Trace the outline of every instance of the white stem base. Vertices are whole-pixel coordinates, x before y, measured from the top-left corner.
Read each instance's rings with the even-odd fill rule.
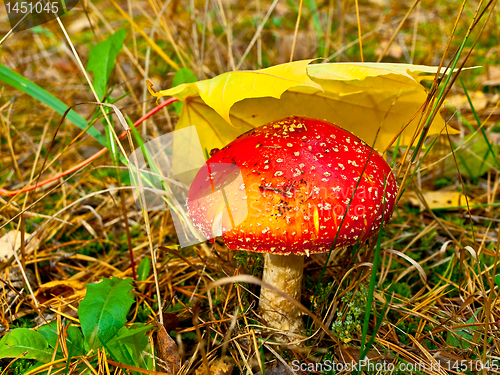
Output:
[[[304,256],[296,255],[283,255],[265,254],[264,258],[265,262],[262,280],[266,283],[270,284],[282,291],[293,299],[300,301],[302,282],[304,260]],[[303,329],[303,323],[300,317],[300,310],[290,301],[277,295],[268,289],[262,287],[259,308],[260,314],[267,323],[269,327],[281,330],[292,330],[299,331]]]

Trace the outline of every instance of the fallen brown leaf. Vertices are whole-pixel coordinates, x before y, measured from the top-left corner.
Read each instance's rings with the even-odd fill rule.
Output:
[[[163,362],[158,364],[165,368],[169,373],[176,374],[179,370],[181,366],[181,360],[176,342],[170,337],[164,325],[157,323],[158,331],[156,337],[157,356]]]
[[[178,316],[172,313],[163,313],[163,322],[166,332],[169,332],[176,329],[179,324],[179,321]]]

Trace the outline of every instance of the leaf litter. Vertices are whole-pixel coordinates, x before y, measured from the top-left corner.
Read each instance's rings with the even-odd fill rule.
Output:
[[[498,312],[498,215],[499,173],[493,162],[483,170],[472,164],[473,175],[460,176],[457,171],[443,172],[446,163],[453,160],[445,128],[440,138],[430,137],[407,173],[415,173],[407,192],[446,192],[444,197],[460,197],[460,211],[443,209],[430,211],[407,205],[400,207],[387,227],[377,273],[377,284],[368,335],[374,338],[367,358],[392,362],[458,364],[466,360],[468,366],[495,365]],[[29,331],[17,331],[23,339],[32,337],[42,351],[30,354],[46,363],[39,371],[77,371],[82,368],[105,372],[114,368],[135,373],[152,367],[155,360],[149,327],[157,321],[158,302],[152,271],[133,287],[134,299],[118,340],[94,351],[84,349],[78,306],[86,295],[64,285],[94,284],[112,276],[123,279],[132,277],[117,188],[117,176],[110,159],[102,158],[58,184],[11,198],[0,197],[0,236],[19,229],[19,213],[26,209],[49,216],[83,197],[76,208],[63,213],[61,221],[22,216],[29,242],[19,247],[19,263],[11,257],[0,264],[2,279],[0,334],[3,341],[17,327],[30,327]],[[349,343],[333,339],[320,329],[285,346],[274,341],[255,313],[259,286],[243,282],[220,285],[209,293],[202,293],[209,280],[261,272],[261,258],[228,250],[219,240],[183,251],[185,260],[171,253],[155,252],[163,308],[180,321],[168,334],[178,347],[182,373],[229,371],[233,373],[273,373],[273,367],[288,368],[294,360],[306,363],[359,359],[361,335],[356,327],[364,321],[346,322],[347,312],[356,302],[346,297],[365,288],[374,254],[366,247],[333,263],[318,280],[323,261],[322,256],[310,256],[306,265],[309,278],[302,302],[329,327],[334,321],[353,328]],[[137,119],[155,105],[153,99],[142,103],[146,77],[158,88],[170,87],[175,72],[165,67],[168,55],[147,52],[148,45],[181,56],[176,64],[187,65],[201,81],[230,71],[230,55],[236,58],[256,30],[246,15],[260,17],[270,4],[262,3],[259,9],[236,2],[204,5],[196,3],[194,9],[184,8],[175,0],[168,7],[155,1],[133,6],[135,29],[148,30],[157,22],[157,35],[147,41],[128,27],[124,50],[118,54],[118,65],[108,79],[113,99],[128,94],[117,104],[131,120]],[[21,91],[5,84],[2,92],[0,134],[0,187],[11,190],[26,186],[32,172],[39,173],[53,136],[50,159],[62,152],[62,158],[47,164],[41,176],[52,176],[73,166],[86,148],[98,146],[92,139],[84,136],[68,149],[64,148],[79,134],[68,119],[55,133],[61,116]],[[60,41],[61,30],[53,20],[37,32],[11,35],[3,44],[2,63],[69,105],[95,100],[69,51]],[[403,3],[374,18],[371,5],[360,4],[361,26],[356,23],[354,1],[339,9],[333,4],[317,4],[321,21],[315,25],[323,29],[331,18],[339,27],[331,32],[330,49],[342,51],[335,58],[349,62],[359,61],[358,27],[362,26],[363,38],[365,61],[376,61],[378,45],[388,46],[387,24],[393,19],[401,20],[407,10]],[[418,18],[411,15],[396,41],[404,56],[398,61],[392,48],[384,61],[437,65],[445,52],[450,59],[454,49],[447,51],[445,45],[461,4],[422,4]],[[469,134],[465,120],[476,129],[475,110],[492,144],[498,132],[498,104],[495,69],[499,57],[483,39],[473,49],[468,66],[488,64],[477,84],[485,83],[486,106],[481,94],[471,96],[475,109],[469,108],[462,97],[459,103],[462,118],[454,110],[442,112],[446,122],[461,133],[449,136],[456,146]],[[95,38],[103,42],[112,30],[130,26],[117,7],[128,13],[127,4],[113,2],[113,6],[89,7],[92,25],[82,26],[81,13],[65,16],[64,23],[79,22],[78,31],[69,34],[84,60]],[[134,255],[138,260],[149,258],[148,235],[154,244],[176,245],[176,235],[168,212],[150,212],[151,233],[145,232],[143,213],[135,206],[130,193],[125,202],[132,235]],[[286,12],[268,22],[243,64],[243,68],[255,70],[278,63],[273,49],[277,33],[293,35],[299,10],[286,3]],[[235,102],[228,115],[235,128],[225,124],[219,138],[206,134],[207,148],[228,141],[247,129],[234,118],[240,104]],[[167,117],[175,123],[175,111],[157,113],[147,124],[143,133],[153,138],[171,130]],[[8,354],[0,364],[10,372],[23,373],[33,363],[21,358],[11,361],[26,350]],[[56,322],[54,348],[34,331],[49,321]],[[404,142],[396,142],[388,151],[396,167],[406,163]],[[253,99],[252,115],[259,115],[261,106],[278,108],[276,99]],[[305,2],[299,29],[306,30],[313,21],[310,2]],[[43,294],[47,300],[33,301],[18,266],[22,265],[37,296]],[[94,116],[94,107],[82,106],[74,109],[87,123]],[[487,22],[483,32],[486,39],[497,40],[496,22]],[[316,49],[319,57],[327,51],[323,35],[317,35]],[[319,282],[322,304],[311,305],[312,291]],[[464,72],[467,86],[476,91],[475,73]],[[470,199],[472,230],[462,198],[465,194]],[[207,114],[208,121],[219,124],[223,117],[215,112]],[[206,110],[206,103],[193,99],[192,108]],[[416,264],[427,274],[427,285],[422,283]],[[390,5],[379,1],[377,7],[387,10]],[[64,287],[43,289],[51,282]],[[464,37],[459,29],[454,37],[459,41]],[[37,240],[41,246],[28,247]],[[84,223],[94,228],[90,233]],[[442,165],[434,162],[446,158]]]

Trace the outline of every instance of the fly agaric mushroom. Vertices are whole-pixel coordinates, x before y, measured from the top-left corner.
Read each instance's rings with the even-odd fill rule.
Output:
[[[229,248],[265,253],[263,281],[276,287],[294,299],[300,300],[304,260],[304,255],[327,252],[331,249],[340,249],[371,238],[391,216],[397,192],[397,185],[391,169],[384,159],[364,142],[347,131],[325,121],[300,117],[288,117],[259,127],[243,134],[222,149],[215,152],[207,162],[208,171],[198,173],[190,187],[187,203],[189,215],[194,224],[207,239],[221,235]],[[259,307],[262,316],[270,327],[285,330],[302,328],[300,311],[294,304],[263,287]],[[226,192],[217,196],[211,193],[221,189]],[[237,166],[240,172],[235,172],[229,166]],[[241,178],[235,185],[235,174]]]

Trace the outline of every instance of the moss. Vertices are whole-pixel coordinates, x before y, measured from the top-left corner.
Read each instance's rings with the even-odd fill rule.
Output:
[[[257,253],[246,251],[242,251],[234,255],[234,259],[241,265],[243,266],[248,273],[261,279],[262,275],[264,262],[263,255],[259,253]]]
[[[368,291],[364,285],[360,284],[359,291],[350,291],[340,300],[345,304],[342,310],[337,312],[337,320],[332,323],[332,330],[335,336],[340,340],[347,343],[353,339],[353,334],[361,332],[362,319],[365,311],[367,301]]]
[[[18,359],[12,364],[10,368],[12,371],[12,375],[21,375],[27,372],[37,361],[33,359]]]
[[[393,292],[401,296],[406,298],[410,298],[412,296],[413,292],[411,288],[408,284],[400,282],[398,282],[388,287],[388,292],[391,293]]]

